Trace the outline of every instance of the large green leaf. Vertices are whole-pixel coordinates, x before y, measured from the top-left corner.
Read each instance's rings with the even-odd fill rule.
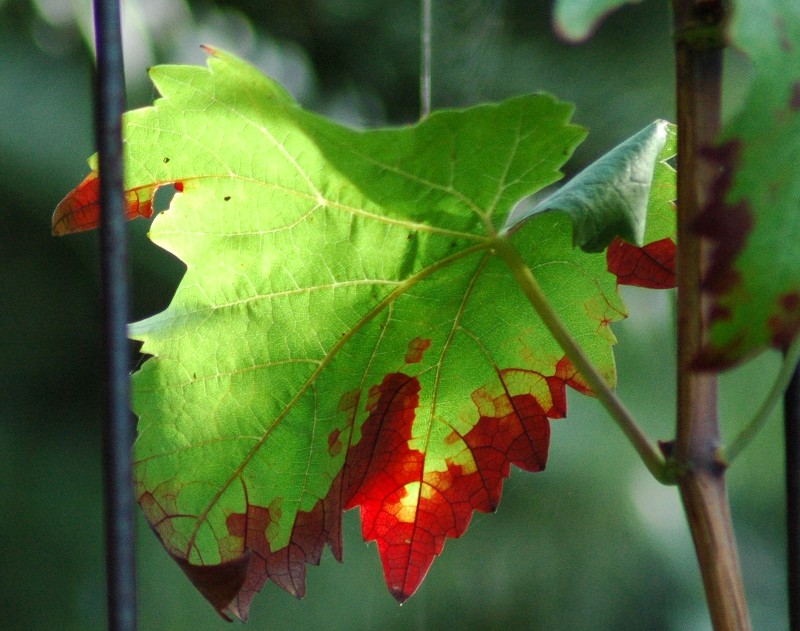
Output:
[[[603,253],[586,254],[573,247],[571,215],[535,212],[506,225],[516,202],[560,178],[559,168],[586,133],[568,122],[573,108],[547,95],[524,96],[498,104],[435,113],[419,125],[359,133],[300,109],[280,87],[237,58],[213,49],[208,68],[165,66],[150,71],[162,99],[125,117],[126,186],[130,215],[150,215],[155,189],[170,182],[179,190],[168,209],[155,219],[149,237],[185,262],[187,271],[167,310],[130,327],[150,358],[134,376],[134,404],[139,420],[134,469],[140,506],[169,552],[221,614],[245,618],[252,597],[269,578],[296,595],[304,594],[305,564],[318,562],[326,542],[341,557],[340,511],[360,506],[364,538],[377,541],[390,591],[401,602],[413,593],[446,540],[464,533],[473,511],[494,511],[511,464],[536,472],[546,465],[551,419],[565,415],[565,386],[587,391],[583,381],[531,307],[494,249],[502,238],[516,247],[568,328],[607,380],[615,383],[610,324],[626,315]],[[659,143],[639,143],[639,158],[657,169],[653,214],[661,217],[653,238],[669,241],[671,169],[656,158],[668,136],[658,124]],[[54,221],[58,233],[87,227],[96,221],[97,178],[94,172],[59,206]],[[598,234],[612,238],[601,219]]]
[[[698,360],[698,366],[717,369],[728,366],[768,346],[785,348],[800,330],[800,174],[800,4],[791,0],[767,0],[760,2],[738,2],[730,32],[733,43],[750,57],[755,71],[750,91],[741,110],[725,127],[721,145],[709,152],[709,159],[720,167],[720,175],[699,226],[700,231],[716,244],[711,267],[705,279],[705,288],[713,298],[711,341]]]

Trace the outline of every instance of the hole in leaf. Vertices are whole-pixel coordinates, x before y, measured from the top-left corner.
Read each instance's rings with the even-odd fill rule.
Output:
[[[175,193],[175,189],[171,187],[159,187],[156,191],[153,200],[153,208],[155,214],[168,208]]]

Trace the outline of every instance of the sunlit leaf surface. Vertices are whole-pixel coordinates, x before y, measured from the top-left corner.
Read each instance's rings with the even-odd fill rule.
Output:
[[[545,468],[549,444],[550,420],[566,414],[566,386],[586,392],[585,384],[536,315],[493,248],[499,237],[512,240],[566,325],[609,381],[615,383],[611,323],[625,317],[616,284],[640,278],[657,287],[671,286],[670,274],[653,274],[639,261],[656,241],[674,253],[673,172],[663,161],[670,156],[672,130],[659,122],[647,133],[658,138],[626,155],[656,171],[652,195],[633,195],[629,224],[602,210],[609,202],[602,194],[588,195],[583,210],[529,213],[507,222],[513,207],[523,198],[558,180],[561,167],[585,133],[569,121],[573,108],[547,95],[524,96],[495,105],[439,112],[414,127],[359,132],[302,110],[280,87],[247,64],[212,48],[209,67],[161,66],[150,73],[162,97],[152,107],[128,113],[125,121],[126,183],[130,216],[150,214],[155,189],[171,183],[177,190],[169,209],[156,217],[149,237],[186,263],[187,271],[167,310],[130,327],[149,358],[134,376],[134,405],[139,421],[135,458],[137,496],[147,518],[170,554],[222,615],[246,618],[251,599],[269,578],[298,597],[305,592],[305,564],[319,562],[325,544],[341,559],[341,510],[359,507],[365,539],[376,540],[389,590],[401,602],[413,594],[447,538],[463,534],[474,511],[494,511],[511,464],[533,472]],[[617,233],[627,234],[647,211],[652,218],[641,246],[614,242],[627,250],[608,261],[626,268],[627,280],[608,271],[605,253],[586,254],[573,246],[573,227],[597,210],[596,230],[588,233],[598,251]],[[53,220],[59,234],[94,226],[98,215],[94,172],[61,203]],[[611,168],[609,188],[626,179]]]

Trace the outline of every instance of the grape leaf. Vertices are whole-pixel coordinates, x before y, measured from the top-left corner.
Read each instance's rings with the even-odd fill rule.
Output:
[[[166,549],[222,616],[246,619],[251,599],[269,579],[297,596],[304,595],[306,563],[318,563],[325,545],[341,560],[341,511],[359,507],[365,540],[376,540],[390,591],[401,603],[415,591],[446,540],[464,533],[473,511],[494,511],[512,463],[531,472],[544,469],[549,445],[549,420],[565,416],[567,386],[586,393],[588,388],[534,312],[492,246],[505,238],[518,249],[564,322],[605,377],[615,383],[610,324],[626,316],[603,253],[587,254],[573,248],[571,216],[557,211],[531,214],[506,228],[513,205],[561,177],[559,169],[586,133],[568,122],[573,108],[547,95],[532,95],[458,111],[438,111],[416,126],[362,132],[347,129],[301,109],[279,86],[227,52],[211,49],[208,67],[160,66],[150,71],[161,96],[152,107],[127,113],[124,126],[128,215],[149,214],[156,188],[172,183],[178,190],[168,209],[154,219],[150,239],[180,258],[188,268],[168,309],[129,328],[149,358],[134,376],[134,408],[140,420],[134,458],[138,502]],[[97,221],[96,176],[94,172],[60,203],[53,220],[55,233],[90,228]],[[675,179],[663,153],[655,165],[655,191],[666,191]],[[669,202],[651,194],[651,213],[669,216]],[[647,145],[643,161],[662,151],[658,143]]]
[[[598,27],[606,15],[612,12],[622,5],[637,3],[642,0],[556,0],[554,11],[554,23],[555,31],[565,40],[576,43],[582,42],[589,38]]]
[[[710,342],[697,359],[698,368],[723,369],[769,346],[784,350],[800,330],[800,261],[795,247],[800,240],[800,179],[797,166],[800,160],[800,5],[789,0],[771,0],[757,3],[737,2],[730,34],[733,43],[750,56],[755,72],[749,93],[740,112],[725,126],[720,144],[708,152],[708,159],[719,168],[720,173],[698,225],[698,231],[714,243],[712,261],[704,282],[704,288],[712,297]]]

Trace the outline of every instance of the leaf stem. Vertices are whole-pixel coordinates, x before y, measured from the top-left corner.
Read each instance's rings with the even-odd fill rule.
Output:
[[[431,111],[431,69],[432,47],[431,43],[432,39],[432,0],[420,0],[420,78],[420,120],[427,118]]]
[[[773,385],[759,409],[753,418],[739,433],[726,450],[727,461],[731,462],[747,447],[763,427],[777,404],[790,381],[800,358],[800,338],[798,338],[791,345],[786,353],[779,373]]]
[[[548,300],[530,269],[517,251],[505,236],[499,236],[494,243],[495,249],[507,264],[522,290],[545,325],[586,381],[594,393],[629,440],[652,475],[662,484],[673,484],[677,481],[675,472],[665,460],[657,447],[646,435],[606,380],[600,373],[568,330]]]

